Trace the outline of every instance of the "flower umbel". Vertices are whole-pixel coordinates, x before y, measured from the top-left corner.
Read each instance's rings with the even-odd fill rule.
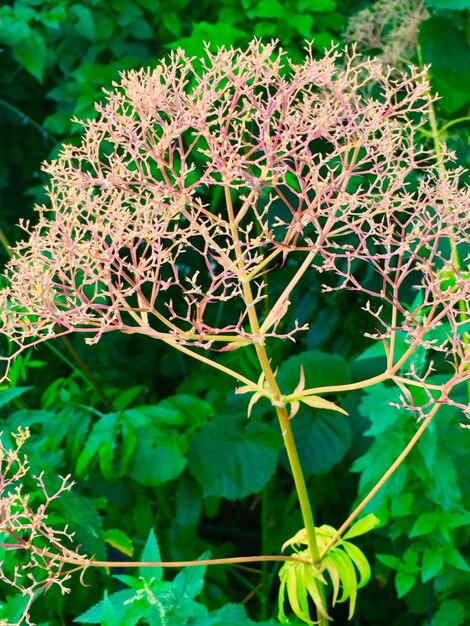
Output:
[[[249,344],[262,345],[267,336],[294,338],[300,327],[284,328],[282,322],[289,307],[290,290],[310,266],[338,275],[337,287],[362,291],[371,300],[366,309],[377,318],[377,339],[383,341],[400,328],[416,343],[458,349],[469,290],[468,274],[457,275],[451,290],[441,278],[443,270],[455,271],[445,241],[464,247],[469,232],[469,192],[458,188],[458,171],[448,172],[444,178],[436,176],[432,153],[419,146],[415,137],[430,99],[424,71],[412,69],[409,76],[392,77],[380,64],[360,57],[353,48],[342,52],[335,48],[316,61],[308,48],[304,63],[295,66],[275,44],[262,45],[255,39],[246,51],[221,49],[203,60],[200,73],[181,50],[153,69],[128,72],[98,109],[99,118],[86,122],[82,145],[65,147],[57,160],[44,167],[51,177],[48,208],[40,206],[37,225],[23,224],[28,239],[18,244],[5,274],[9,285],[0,292],[1,331],[19,351],[38,342],[72,331],[86,333],[91,343],[112,330],[143,333],[175,345],[227,350]],[[254,326],[248,312],[266,297],[266,276],[288,261],[294,267],[302,262],[298,276],[279,298],[260,327]],[[428,334],[448,319],[456,333],[440,343]],[[411,287],[423,296],[412,310],[402,302]],[[378,279],[373,283],[364,280],[366,266]]]
[[[42,591],[47,590],[54,585],[58,585],[62,593],[69,593],[67,582],[78,565],[83,574],[87,561],[86,556],[78,553],[73,544],[73,534],[66,527],[62,529],[50,526],[47,521],[50,503],[73,486],[69,476],[62,478],[59,488],[51,494],[44,483],[43,475],[30,477],[28,459],[21,449],[29,436],[29,429],[20,429],[17,434],[13,435],[14,443],[12,448],[7,448],[0,438],[0,518],[1,548],[8,550],[15,550],[18,556],[14,567],[10,572],[4,564],[0,564],[0,579],[20,591],[28,599],[19,623],[32,624],[29,611],[34,598]],[[24,485],[28,478],[32,480],[32,487],[40,499],[30,493],[25,493]]]

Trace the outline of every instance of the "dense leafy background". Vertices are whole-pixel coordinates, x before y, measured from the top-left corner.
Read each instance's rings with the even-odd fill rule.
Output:
[[[300,528],[301,521],[277,426],[267,404],[258,403],[249,422],[246,418],[247,399],[233,394],[230,381],[150,341],[110,335],[88,349],[78,340],[46,346],[17,360],[9,384],[0,388],[0,408],[4,432],[30,424],[33,433],[28,450],[33,470],[52,476],[71,472],[78,483],[72,493],[56,502],[55,514],[75,528],[77,541],[98,558],[157,558],[174,559],[278,552],[283,542]],[[202,53],[203,43],[244,45],[252,36],[278,38],[294,58],[299,57],[303,40],[314,38],[318,54],[333,41],[340,42],[349,15],[368,5],[358,0],[200,0],[17,0],[0,6],[0,137],[0,171],[1,235],[11,242],[20,237],[17,218],[32,216],[32,204],[43,196],[40,162],[54,156],[63,142],[78,142],[79,127],[71,119],[94,116],[93,105],[124,69],[155,64],[168,50],[183,46],[190,54]],[[373,565],[373,581],[361,592],[354,625],[457,626],[470,623],[468,592],[470,576],[468,441],[458,426],[459,416],[444,410],[406,464],[369,506],[382,520],[382,527],[361,543]],[[235,567],[196,569],[170,574],[158,571],[89,573],[86,588],[74,581],[71,598],[52,591],[36,601],[34,618],[43,626],[76,623],[241,626],[257,623],[275,625],[276,566],[249,571]],[[351,416],[303,410],[295,419],[295,433],[319,522],[339,526],[356,500],[399,453],[416,428],[413,420],[388,406],[396,391],[381,385],[364,394],[354,393],[341,400]],[[317,277],[312,273],[304,290],[296,292],[291,317],[310,321],[310,329],[298,344],[273,346],[281,384],[290,389],[302,362],[317,385],[344,382],[380,372],[383,363],[369,351],[358,329],[365,330],[359,307],[347,294],[320,295]],[[470,102],[470,3],[463,0],[427,0],[431,16],[420,28],[419,42],[423,61],[431,64],[432,86],[442,95],[436,110],[440,126],[467,116]],[[470,164],[468,121],[450,125],[443,135],[464,167]],[[6,588],[1,590],[0,617],[14,624],[23,601]],[[257,370],[248,353],[222,356],[229,365],[232,358],[251,377]],[[336,612],[337,624],[347,623],[342,607]],[[14,559],[13,553],[2,553],[0,559]],[[153,598],[163,598],[160,610]]]

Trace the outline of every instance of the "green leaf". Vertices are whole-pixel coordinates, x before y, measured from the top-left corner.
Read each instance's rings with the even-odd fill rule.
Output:
[[[210,43],[210,49],[214,50],[223,45],[229,46],[240,40],[247,37],[247,33],[234,27],[229,24],[221,23],[211,24],[207,22],[193,23],[193,30],[190,36],[178,39],[178,41],[167,46],[172,49],[182,48],[190,56],[200,56],[204,51],[204,43]]]
[[[143,385],[138,385],[131,388],[127,389],[122,392],[114,399],[113,404],[115,411],[123,411],[129,407],[129,405],[133,403],[135,399],[142,395],[146,392],[146,387]]]
[[[298,443],[298,452],[305,476],[327,472],[342,460],[351,443],[351,429],[347,420],[340,415],[327,414],[320,411],[313,412],[301,406],[297,414],[291,423],[295,439]],[[284,466],[288,462],[284,449],[281,454]]]
[[[430,73],[441,97],[439,104],[449,113],[453,113],[465,106],[470,100],[470,47],[463,31],[458,29],[450,20],[443,17],[434,17],[423,23],[420,29],[419,41],[425,63],[431,63]]]
[[[340,545],[345,551],[350,558],[354,565],[357,569],[359,573],[360,577],[359,581],[357,585],[358,588],[363,587],[370,580],[371,574],[371,569],[366,557],[362,551],[358,547],[353,544],[349,542],[344,542]]]
[[[134,550],[133,545],[131,540],[122,530],[116,529],[108,529],[104,531],[103,536],[106,543],[107,543],[124,554],[130,557],[133,555]]]
[[[422,582],[425,583],[436,576],[441,570],[444,563],[443,557],[440,552],[436,549],[428,549],[424,551],[423,555],[421,572]]]
[[[156,487],[180,476],[186,466],[187,461],[184,453],[187,445],[185,436],[176,434],[162,434],[148,430],[138,434],[138,441],[134,453],[129,474],[133,479],[143,485]]]
[[[255,626],[255,622],[248,618],[244,606],[237,604],[225,604],[223,607],[210,613],[210,626]],[[261,626],[276,626],[277,622],[270,620],[267,622],[256,622],[256,625]]]
[[[301,365],[303,366],[305,375],[305,388],[320,387],[336,384],[346,384],[350,382],[350,376],[348,364],[340,355],[328,354],[318,350],[306,351],[291,357],[284,361],[280,367],[277,377],[278,383],[284,394],[292,393],[297,386],[299,381]]]
[[[381,521],[373,514],[368,514],[363,518],[356,522],[343,537],[344,540],[350,539],[350,538],[362,535],[366,533],[377,526]]]
[[[433,626],[461,626],[465,624],[467,615],[466,606],[458,600],[445,600],[440,606],[438,611],[433,616]]]
[[[78,33],[91,41],[95,41],[95,25],[92,11],[88,7],[78,4],[73,4],[69,10],[70,14],[76,19],[75,28]]]
[[[278,0],[261,0],[250,13],[250,17],[252,15],[259,18],[278,18],[282,19],[287,17],[286,9],[283,6]]]
[[[470,8],[470,0],[426,0],[426,5],[440,9],[449,10],[464,10]]]
[[[77,475],[82,477],[88,473],[93,457],[98,456],[102,471],[104,467],[106,473],[111,470],[110,465],[113,450],[116,444],[115,437],[115,428],[117,423],[118,413],[110,413],[102,416],[93,426],[84,448],[77,460],[76,469]]]
[[[327,12],[335,10],[336,6],[336,0],[299,0],[297,7],[298,11],[315,12]]]
[[[402,561],[397,557],[390,555],[377,554],[376,557],[377,559],[388,567],[392,569],[396,569],[397,570],[401,568],[402,566]]]
[[[452,565],[459,570],[467,572],[470,571],[470,566],[457,549],[450,545],[448,545],[443,556],[446,562]]]
[[[321,397],[313,395],[313,396],[302,397],[298,399],[303,403],[313,408],[336,411],[346,415],[348,415],[347,411],[343,409],[336,404]]]
[[[134,626],[138,620],[127,621],[131,606],[130,602],[135,596],[135,591],[132,589],[126,589],[113,594],[109,597],[105,591],[105,598],[93,606],[74,620],[73,622],[91,624],[103,624],[104,619],[111,620],[112,626]]]
[[[401,598],[405,596],[409,592],[416,582],[417,574],[413,573],[409,573],[400,569],[397,573],[395,580],[395,585],[397,592],[398,597]]]
[[[142,553],[140,560],[142,562],[162,561],[160,551],[154,530],[151,529]],[[149,580],[153,578],[158,582],[162,580],[163,576],[163,568],[159,567],[140,566],[138,575]]]
[[[238,499],[260,491],[274,474],[282,441],[278,432],[268,425],[253,421],[249,422],[236,416],[218,416],[207,424],[191,440],[188,459],[190,472],[202,486],[204,497],[213,495],[231,499]]]
[[[35,77],[38,81],[42,82],[47,56],[47,51],[44,39],[37,31],[31,31],[27,38],[19,40],[12,48],[15,57],[27,71]]]
[[[414,524],[411,530],[409,535],[411,538],[422,535],[431,533],[435,529],[439,522],[439,513],[423,512],[425,513],[420,514],[418,518]]]
[[[4,406],[10,402],[14,399],[21,396],[27,391],[34,387],[29,386],[24,387],[16,387],[5,389],[0,389],[0,408]]]

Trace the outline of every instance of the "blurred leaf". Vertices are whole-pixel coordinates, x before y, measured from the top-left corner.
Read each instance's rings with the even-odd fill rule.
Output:
[[[76,18],[75,28],[80,35],[92,41],[95,39],[95,25],[92,11],[87,7],[80,4],[74,4],[69,9],[69,14]]]
[[[19,397],[32,388],[33,387],[14,387],[6,389],[0,389],[0,407],[3,407],[14,399]]]
[[[24,68],[39,81],[42,82],[46,62],[47,54],[46,45],[43,37],[37,31],[31,31],[26,38],[20,40],[12,46],[14,55]]]
[[[133,545],[131,540],[122,530],[116,529],[108,529],[104,531],[103,536],[106,543],[107,543],[127,556],[132,557],[134,550]]]
[[[426,3],[428,6],[446,10],[464,10],[470,8],[470,0],[426,0]]]
[[[438,610],[433,616],[433,626],[461,626],[465,624],[467,615],[466,606],[458,600],[450,599],[452,600],[445,600],[441,605]]]
[[[441,98],[439,103],[447,113],[454,113],[470,102],[470,47],[463,32],[454,26],[450,20],[443,17],[434,17],[423,23],[420,30],[419,41],[422,51],[424,62],[432,65],[430,72]]]
[[[427,582],[436,576],[441,570],[443,566],[444,562],[443,558],[440,552],[437,549],[433,548],[424,551],[423,555],[421,573],[423,583]]]

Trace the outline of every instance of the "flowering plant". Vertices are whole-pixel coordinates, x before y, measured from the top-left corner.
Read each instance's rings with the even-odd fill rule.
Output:
[[[153,69],[125,73],[103,106],[97,106],[98,118],[85,123],[81,145],[68,147],[44,169],[51,175],[50,207],[40,207],[37,225],[22,224],[28,238],[18,244],[5,273],[8,284],[0,293],[1,330],[14,349],[5,359],[7,366],[17,353],[40,342],[73,332],[85,333],[87,343],[97,342],[107,332],[139,333],[156,339],[236,379],[239,393],[252,393],[249,410],[258,399],[267,397],[277,414],[304,520],[302,560],[284,565],[280,580],[297,580],[300,603],[295,602],[294,583],[288,584],[288,599],[296,616],[310,624],[307,596],[314,600],[320,625],[328,621],[324,573],[328,571],[337,599],[340,582],[343,589],[341,600],[354,599],[358,586],[353,567],[359,568],[361,585],[368,577],[363,555],[343,541],[350,562],[341,557],[340,537],[376,492],[402,462],[443,404],[454,405],[470,417],[469,405],[453,392],[470,379],[468,330],[470,283],[468,270],[469,190],[459,188],[460,169],[451,167],[452,155],[443,152],[439,158],[418,140],[431,102],[425,70],[411,69],[410,74],[397,76],[377,62],[361,58],[352,47],[342,52],[334,47],[316,61],[308,47],[303,64],[294,65],[274,43],[264,45],[255,40],[243,51],[223,48],[196,63],[179,51]],[[336,400],[342,394],[386,381],[396,384],[401,391],[399,406],[414,415],[421,425],[405,450],[338,531],[316,527],[290,423],[301,405],[346,413]],[[280,389],[270,354],[271,340],[295,340],[306,325],[285,326],[292,292],[312,270],[329,277],[323,291],[346,289],[365,297],[363,310],[372,317],[375,329],[367,335],[385,353],[386,367],[380,375],[348,384],[308,387],[301,367],[296,389]],[[259,365],[259,378],[252,380],[219,360],[216,352],[241,349],[255,351]],[[271,288],[275,276],[285,266],[292,268],[289,280],[278,291]],[[447,376],[437,382],[432,377],[434,358],[445,359]],[[416,367],[412,358],[419,350],[425,354],[425,367]],[[398,339],[406,346],[398,353]]]

